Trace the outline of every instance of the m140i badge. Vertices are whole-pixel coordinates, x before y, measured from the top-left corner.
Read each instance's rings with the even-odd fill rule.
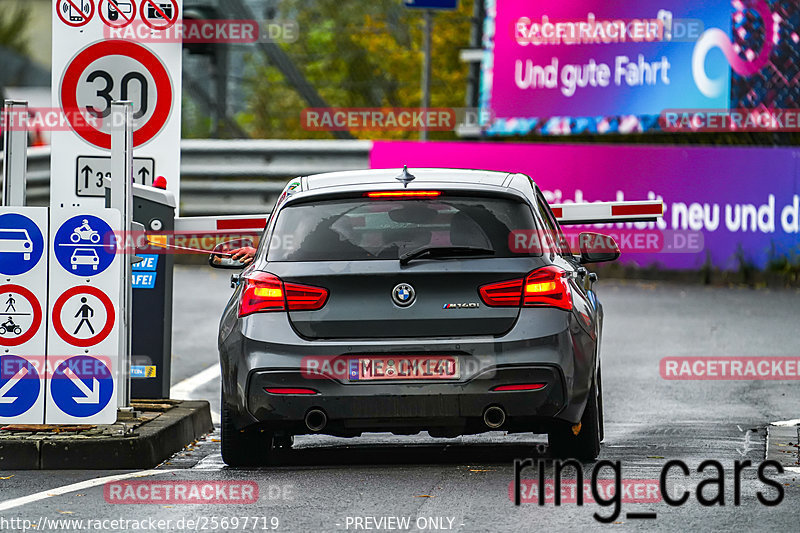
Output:
[[[480,307],[478,303],[452,303],[443,305],[443,309],[475,309]]]

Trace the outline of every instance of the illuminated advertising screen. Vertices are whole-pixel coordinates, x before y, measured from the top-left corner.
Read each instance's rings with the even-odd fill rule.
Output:
[[[793,0],[706,0],[642,0],[622,2],[570,1],[487,0],[481,84],[482,130],[489,135],[515,134],[628,133],[651,131],[709,130],[721,125],[712,121],[723,110],[731,124],[721,124],[730,130],[791,129],[781,125],[737,123],[734,110],[768,111],[774,119],[774,109],[800,109],[800,90],[794,81],[800,73],[798,35],[800,8]]]

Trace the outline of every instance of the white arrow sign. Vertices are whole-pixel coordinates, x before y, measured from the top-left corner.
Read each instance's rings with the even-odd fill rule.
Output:
[[[18,383],[20,379],[24,378],[28,373],[27,368],[23,367],[4,385],[0,389],[0,404],[10,404],[15,402],[19,397],[6,397],[5,395]]]
[[[100,404],[100,384],[96,378],[92,378],[92,389],[89,389],[82,380],[77,377],[70,368],[65,368],[64,373],[80,391],[84,397],[72,397],[77,404]]]

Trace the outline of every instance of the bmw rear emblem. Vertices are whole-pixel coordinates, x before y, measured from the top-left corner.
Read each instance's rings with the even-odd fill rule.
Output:
[[[407,307],[414,303],[416,295],[414,288],[410,285],[406,283],[402,283],[395,286],[392,292],[392,298],[395,304],[401,307]]]

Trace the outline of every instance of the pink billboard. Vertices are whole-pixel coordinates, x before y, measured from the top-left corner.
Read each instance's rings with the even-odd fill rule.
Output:
[[[800,91],[792,80],[797,73],[797,0],[675,0],[668,2],[653,0],[602,2],[595,0],[485,0],[486,10],[481,71],[480,108],[492,119],[482,125],[485,134],[626,133],[664,128],[659,116],[667,110],[789,109],[798,107]],[[785,75],[774,76],[775,70]]]
[[[434,167],[469,168],[526,173],[541,187],[551,203],[662,199],[665,205],[665,215],[659,222],[605,227],[597,231],[635,229],[702,234],[701,249],[661,250],[657,252],[624,254],[624,260],[644,266],[655,264],[673,269],[698,269],[710,260],[718,268],[739,269],[742,260],[759,267],[765,267],[771,258],[800,256],[800,151],[790,148],[717,148],[605,145],[449,142],[376,141],[371,153],[371,168],[408,168]]]

